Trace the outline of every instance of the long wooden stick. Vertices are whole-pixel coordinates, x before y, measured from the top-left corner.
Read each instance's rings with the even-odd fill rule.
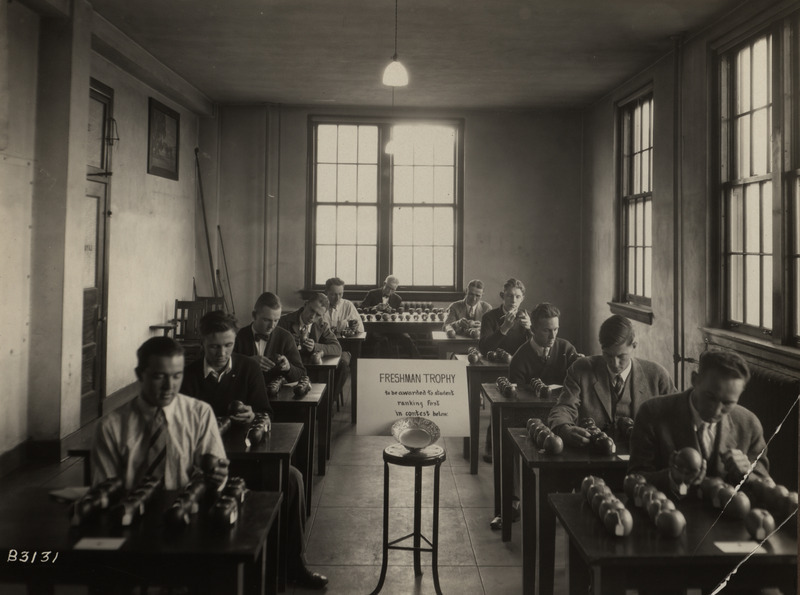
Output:
[[[202,182],[199,158],[199,148],[195,147],[195,156],[199,195],[202,211],[204,226],[210,269],[210,280],[212,287],[214,298],[218,297],[215,279],[213,260],[207,221]]]
[[[227,281],[228,287],[228,295],[230,296],[231,308],[233,316],[235,317],[235,303],[232,294],[232,287],[230,279],[223,239],[221,230],[221,226],[218,224],[217,226],[221,250],[223,260],[223,264],[225,273],[225,277]],[[219,285],[222,285],[221,280]]]

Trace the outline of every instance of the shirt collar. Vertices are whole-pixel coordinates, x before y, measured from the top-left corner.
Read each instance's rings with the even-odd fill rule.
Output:
[[[151,405],[146,402],[140,392],[135,401],[135,406],[144,419],[147,424],[150,424],[153,420],[159,408]],[[174,418],[176,409],[176,402],[179,396],[176,396],[169,405],[162,408],[168,425],[171,424]]]
[[[232,357],[230,357],[226,366],[223,370],[219,373],[208,365],[207,361],[204,358],[203,363],[204,372],[203,375],[205,379],[212,372],[217,379],[217,383],[221,380],[224,375],[232,371]]]
[[[529,340],[531,346],[535,353],[541,357],[544,355],[544,350],[545,348],[541,346],[532,338]],[[549,347],[550,351],[552,352],[553,347]]]
[[[626,368],[617,374],[622,377],[623,383],[627,381],[632,369],[632,359]],[[614,378],[616,375],[614,374],[607,368],[610,377],[613,385]]]
[[[710,429],[714,429],[719,422],[705,422],[701,417],[699,413],[692,402],[691,392],[689,398],[689,403],[690,411],[692,416],[695,433],[705,424],[709,424]]]

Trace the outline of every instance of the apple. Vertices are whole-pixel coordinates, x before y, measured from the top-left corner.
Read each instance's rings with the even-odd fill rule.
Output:
[[[608,436],[603,433],[599,434],[590,441],[590,445],[592,449],[599,454],[604,455],[610,455],[616,452],[616,446],[613,440]]]
[[[238,400],[235,400],[230,403],[228,408],[229,414],[234,415],[244,413],[247,409],[246,405],[242,401]]]
[[[450,328],[446,331],[446,333],[447,337],[451,339],[455,338],[456,337],[456,333],[454,329]]]
[[[655,524],[660,533],[666,537],[675,538],[679,536],[684,532],[686,525],[686,520],[683,514],[677,510],[662,510],[656,517]]]
[[[667,495],[660,491],[653,486],[655,488],[652,490],[645,490],[642,495],[642,507],[646,510],[650,503],[655,500],[662,500],[667,499]]]
[[[625,505],[621,501],[615,497],[612,497],[601,502],[598,508],[598,515],[602,521],[605,517],[606,513],[610,510],[615,509],[624,509]]]
[[[773,516],[766,510],[759,508],[753,508],[744,516],[744,524],[749,534],[755,539],[759,541],[763,540],[774,530],[776,525]]]
[[[596,512],[602,498],[606,497],[613,496],[611,489],[605,484],[601,484],[597,485],[593,485],[587,492],[587,502],[591,505],[593,510]],[[597,496],[602,497],[595,505],[595,500]]]
[[[647,484],[646,479],[642,475],[638,474],[629,474],[625,476],[623,483],[623,488],[625,493],[632,502],[634,499],[635,493],[634,493],[636,486],[642,484]]]
[[[599,513],[599,508],[602,503],[606,501],[610,501],[614,499],[613,493],[611,491],[607,486],[603,486],[603,488],[596,491],[591,500],[590,504],[593,511],[597,516]]]
[[[604,524],[609,532],[613,535],[621,537],[627,536],[631,533],[633,526],[633,518],[630,512],[624,506],[621,508],[613,508],[608,510],[602,518]]]
[[[705,477],[698,488],[698,497],[702,499],[706,504],[711,505],[712,503],[714,494],[720,485],[724,484],[724,482],[721,478],[715,477]]]
[[[526,429],[530,430],[531,426],[538,426],[543,425],[543,421],[539,418],[529,418],[526,423]]]
[[[783,498],[789,495],[789,491],[784,485],[776,485],[770,488],[765,488],[763,496],[763,503],[764,507],[771,511],[774,511],[778,509]]]
[[[638,490],[635,494],[635,505],[638,507],[646,507],[650,500],[653,493],[658,492],[658,490],[655,486],[648,484],[644,484],[643,487],[638,488]]]
[[[698,451],[691,447],[683,447],[676,455],[675,460],[675,464],[684,475],[687,478],[696,477],[700,471],[702,466],[702,457]]]
[[[583,428],[588,429],[596,426],[594,419],[590,417],[585,417],[587,418],[581,418],[578,425]]]
[[[581,486],[581,492],[586,498],[588,490],[592,485],[597,484],[605,485],[605,481],[601,478],[591,475],[585,477],[582,481]]]
[[[724,511],[725,516],[736,519],[743,519],[751,509],[751,503],[749,498],[743,492],[739,491],[731,499]]]
[[[798,492],[789,492],[786,496],[782,498],[779,504],[776,508],[776,513],[780,519],[784,519],[795,513],[798,509]]]
[[[564,445],[563,441],[560,437],[552,433],[548,435],[544,442],[544,447],[545,451],[549,454],[558,454],[562,453],[564,449]]]
[[[735,493],[734,487],[726,483],[722,483],[716,490],[712,490],[711,504],[715,508],[720,509],[725,506]]]
[[[652,499],[647,506],[647,512],[652,522],[655,522],[655,519],[659,512],[666,510],[675,510],[675,506],[672,501],[665,497],[666,498]]]
[[[469,336],[473,339],[480,339],[480,328],[474,328],[469,330]]]
[[[552,433],[549,429],[545,428],[539,432],[536,439],[536,443],[538,448],[544,448],[545,441],[547,437],[552,435]]]

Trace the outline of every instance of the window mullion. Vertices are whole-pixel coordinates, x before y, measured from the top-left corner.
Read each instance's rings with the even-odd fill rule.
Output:
[[[379,159],[378,226],[378,278],[375,283],[379,284],[387,276],[392,274],[392,248],[393,244],[392,231],[392,216],[393,174],[392,170],[393,162],[392,155],[386,152],[385,147],[391,137],[391,122],[380,125]]]

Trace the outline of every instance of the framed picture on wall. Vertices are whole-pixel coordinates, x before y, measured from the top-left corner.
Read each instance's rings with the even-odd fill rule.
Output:
[[[147,164],[147,173],[175,180],[179,180],[179,149],[180,127],[180,114],[174,110],[154,99],[149,97],[148,155]]]

